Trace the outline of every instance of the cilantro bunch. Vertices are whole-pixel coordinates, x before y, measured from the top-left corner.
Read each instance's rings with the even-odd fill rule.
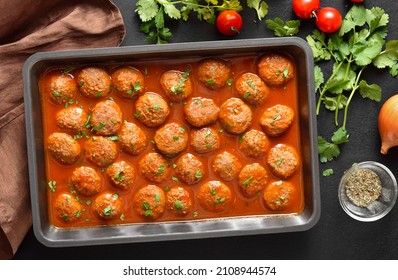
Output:
[[[200,21],[204,20],[209,23],[214,24],[217,16],[217,13],[226,10],[234,10],[238,12],[242,10],[242,7],[239,0],[137,0],[135,13],[136,12],[141,20],[140,31],[146,33],[147,35],[146,41],[161,44],[167,43],[172,38],[172,34],[170,30],[166,25],[167,20],[182,20],[187,21],[191,13],[195,13]],[[247,0],[247,6],[256,10],[257,15],[260,20],[268,14],[268,6],[263,0]]]
[[[398,40],[385,41],[387,34],[387,25],[389,21],[389,17],[384,10],[378,7],[367,9],[361,5],[353,5],[346,15],[339,32],[327,37],[324,33],[315,30],[306,38],[313,51],[315,63],[315,86],[319,96],[315,112],[319,115],[322,104],[326,109],[334,112],[334,123],[338,128],[334,133],[330,142],[318,135],[318,150],[321,162],[327,162],[339,156],[340,152],[339,145],[348,142],[349,134],[346,128],[348,116],[348,109],[353,96],[357,91],[364,98],[379,102],[381,98],[381,87],[376,84],[370,84],[361,77],[364,70],[370,65],[380,69],[389,68],[390,73],[394,78],[398,73]],[[324,61],[332,61],[333,65],[331,75],[326,79],[318,64]],[[340,127],[341,114],[342,113],[342,123]]]

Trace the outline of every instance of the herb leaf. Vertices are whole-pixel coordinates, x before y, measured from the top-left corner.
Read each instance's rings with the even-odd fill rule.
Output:
[[[247,0],[247,5],[250,9],[251,8],[255,9],[259,20],[262,20],[268,13],[268,6],[266,2],[265,1],[257,0]]]
[[[291,36],[296,35],[299,31],[300,24],[300,20],[292,20],[284,22],[282,19],[277,17],[273,20],[266,20],[266,24],[267,28],[273,31],[274,31],[274,35],[279,37],[286,36]]]

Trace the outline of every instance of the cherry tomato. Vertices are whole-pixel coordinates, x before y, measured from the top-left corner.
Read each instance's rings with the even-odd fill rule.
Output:
[[[297,16],[303,19],[307,19],[312,17],[314,11],[317,11],[320,7],[320,0],[293,0],[292,5],[294,11]]]
[[[240,32],[243,23],[242,18],[239,13],[233,10],[225,10],[220,13],[217,18],[216,23],[216,24],[218,31],[224,35],[228,35],[229,36],[234,35]]]
[[[365,1],[363,0],[350,0],[351,2],[356,3],[361,3]]]
[[[336,9],[332,7],[324,7],[326,8],[321,8],[316,14],[316,24],[318,28],[322,31],[326,33],[334,33],[334,32],[338,31],[341,26],[342,22],[342,16],[340,12]]]

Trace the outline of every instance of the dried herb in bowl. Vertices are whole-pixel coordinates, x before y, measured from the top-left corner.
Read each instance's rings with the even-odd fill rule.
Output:
[[[378,175],[373,171],[369,169],[360,169],[351,173],[347,179],[345,189],[347,197],[351,200],[351,202],[360,207],[366,207],[378,199],[381,193],[382,187],[381,181]]]

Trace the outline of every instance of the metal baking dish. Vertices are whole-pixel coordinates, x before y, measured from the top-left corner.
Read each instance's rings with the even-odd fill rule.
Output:
[[[319,175],[317,149],[317,131],[316,126],[313,64],[313,59],[311,50],[304,40],[297,38],[268,38],[260,39],[221,41],[123,47],[115,48],[36,53],[27,60],[23,69],[25,109],[30,186],[34,233],[38,240],[46,246],[55,247],[155,241],[245,235],[276,233],[308,230],[318,222],[320,215],[320,204]],[[279,216],[275,215],[246,217],[226,218],[188,222],[171,222],[136,224],[130,224],[117,226],[62,229],[56,228],[49,222],[47,204],[47,196],[43,140],[42,114],[38,88],[38,81],[40,73],[50,65],[65,64],[111,63],[128,61],[169,58],[181,59],[193,56],[197,57],[214,56],[229,54],[262,53],[282,50],[289,54],[295,61],[299,96],[301,144],[305,202],[305,208],[302,213],[295,215]]]

